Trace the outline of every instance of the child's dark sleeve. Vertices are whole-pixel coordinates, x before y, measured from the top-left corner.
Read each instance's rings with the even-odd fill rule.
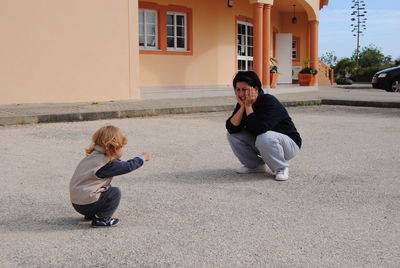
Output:
[[[142,166],[144,162],[142,157],[135,157],[135,158],[125,161],[118,160],[116,159],[108,163],[102,167],[96,172],[96,176],[100,178],[107,178],[111,177],[125,174],[130,172]]]

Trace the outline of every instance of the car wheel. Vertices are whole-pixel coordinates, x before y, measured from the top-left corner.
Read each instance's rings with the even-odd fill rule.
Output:
[[[400,79],[398,78],[396,79],[392,82],[391,89],[392,92],[400,92]]]

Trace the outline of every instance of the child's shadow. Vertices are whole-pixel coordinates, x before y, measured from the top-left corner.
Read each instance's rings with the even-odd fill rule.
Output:
[[[43,218],[37,219],[30,217],[25,216],[25,217],[10,218],[6,220],[1,220],[0,224],[3,230],[11,232],[39,232],[60,231],[64,231],[81,230],[86,229],[90,227],[91,221],[84,221],[83,217],[57,217],[54,214],[54,218]]]
[[[87,229],[91,227],[91,221],[84,221],[83,216],[57,217],[56,213],[51,218],[42,217],[40,218],[36,215],[28,215],[21,213],[20,215],[16,215],[13,217],[3,217],[0,221],[1,229],[10,232],[38,232],[61,231],[71,231]],[[238,174],[232,169],[208,169],[206,170],[184,172],[169,172],[157,174],[155,180],[165,181],[165,180],[177,183],[194,184],[207,184],[211,185],[216,184],[231,184],[247,182],[263,181],[273,179],[272,172],[245,174]]]

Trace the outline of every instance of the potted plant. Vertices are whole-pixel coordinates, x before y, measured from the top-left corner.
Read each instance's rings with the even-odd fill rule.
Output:
[[[309,66],[310,60],[311,59],[307,58],[304,61],[304,65],[303,69],[299,72],[298,77],[298,79],[300,86],[311,86],[315,84],[316,80],[316,78],[317,70],[312,68]]]
[[[279,75],[277,65],[277,59],[272,57],[270,59],[270,88],[276,88],[276,85],[278,78]]]

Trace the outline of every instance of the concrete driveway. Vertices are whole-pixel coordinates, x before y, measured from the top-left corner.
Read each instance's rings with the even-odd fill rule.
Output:
[[[303,138],[303,148],[299,155],[291,161],[289,182],[276,182],[271,174],[241,175],[233,173],[239,163],[229,149],[224,124],[229,113],[212,113],[71,123],[62,123],[0,127],[1,160],[0,165],[1,196],[0,219],[1,267],[281,267],[400,267],[400,139],[400,109],[361,108],[332,106],[290,107],[290,113]],[[121,224],[116,228],[94,229],[75,212],[69,202],[68,184],[75,167],[80,160],[93,132],[99,127],[108,123],[121,127],[129,137],[125,157],[135,156],[144,150],[150,152],[154,158],[140,169],[129,174],[115,178],[113,184],[121,188],[123,195],[122,202],[115,216],[121,219]]]

